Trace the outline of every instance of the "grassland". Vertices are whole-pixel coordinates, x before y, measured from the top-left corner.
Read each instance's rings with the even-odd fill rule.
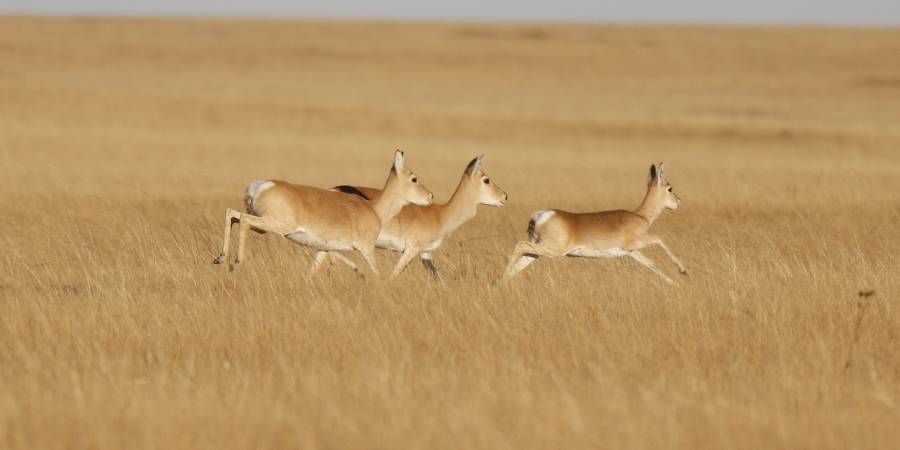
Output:
[[[900,241],[900,29],[738,28],[188,20],[47,19],[0,17],[0,225],[0,448],[425,448],[429,449],[662,448],[893,448],[900,439]],[[485,152],[487,172],[512,196],[506,209],[481,209],[435,256],[445,281],[434,284],[416,262],[399,279],[359,281],[342,266],[327,267],[310,285],[303,280],[311,253],[271,235],[252,237],[247,264],[234,274],[210,263],[220,246],[223,211],[241,205],[243,186],[251,179],[280,178],[325,187],[344,182],[375,186],[383,182],[394,147],[407,150],[408,163],[444,201],[469,158]],[[683,207],[665,214],[656,227],[692,272],[672,289],[630,260],[539,260],[509,286],[492,286],[533,210],[548,207],[582,210],[629,208],[641,201],[648,165],[663,159]],[[669,274],[678,275],[660,250],[648,252]],[[396,256],[381,254],[379,264],[385,272]]]

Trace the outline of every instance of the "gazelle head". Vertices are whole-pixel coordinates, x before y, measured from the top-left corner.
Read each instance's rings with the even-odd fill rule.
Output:
[[[482,170],[484,155],[480,155],[472,160],[466,167],[463,177],[468,177],[468,184],[476,190],[479,204],[496,207],[502,207],[508,199],[508,194],[498,187],[488,175]]]
[[[385,192],[390,191],[399,192],[399,196],[404,202],[422,206],[426,206],[432,203],[434,196],[423,184],[419,182],[417,175],[405,167],[404,162],[404,153],[396,149],[390,175],[384,189]]]
[[[664,164],[660,161],[658,169],[656,165],[651,165],[648,184],[648,196],[652,196],[655,201],[660,203],[666,208],[674,210],[678,208],[681,200],[673,191],[673,187],[670,182],[664,178]]]

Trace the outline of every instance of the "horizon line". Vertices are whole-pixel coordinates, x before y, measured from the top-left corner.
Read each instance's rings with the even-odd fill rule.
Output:
[[[161,12],[114,12],[92,11],[77,12],[73,11],[16,11],[0,11],[0,18],[97,19],[115,19],[180,20],[221,20],[327,22],[341,22],[414,23],[476,24],[491,25],[520,25],[646,26],[763,28],[817,28],[872,29],[896,29],[900,32],[900,25],[884,22],[853,22],[777,20],[772,21],[712,20],[685,20],[681,19],[661,20],[612,18],[608,19],[514,18],[451,16],[453,17],[372,15],[306,15],[263,13],[253,14],[190,12],[173,13]]]

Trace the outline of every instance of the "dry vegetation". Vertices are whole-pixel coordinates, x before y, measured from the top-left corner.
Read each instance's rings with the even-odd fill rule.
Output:
[[[3,244],[0,253],[0,447],[5,448],[720,448],[890,448],[900,439],[900,305],[896,302],[900,279],[900,30],[768,29],[5,18],[0,18],[0,167]],[[220,244],[224,209],[240,206],[246,181],[273,176],[324,187],[340,183],[379,184],[396,146],[408,151],[409,163],[441,199],[446,199],[468,159],[486,152],[486,169],[512,197],[506,209],[485,209],[443,246],[436,259],[446,281],[433,284],[417,262],[397,280],[359,281],[342,266],[327,267],[309,287],[303,279],[311,254],[274,236],[253,237],[247,265],[234,275],[210,263]],[[641,198],[648,164],[664,159],[683,206],[663,216],[657,228],[692,271],[672,289],[630,260],[539,260],[509,286],[492,286],[532,210],[550,206],[579,210],[634,207]],[[661,251],[647,251],[669,274],[678,275]],[[380,255],[383,272],[396,256]]]

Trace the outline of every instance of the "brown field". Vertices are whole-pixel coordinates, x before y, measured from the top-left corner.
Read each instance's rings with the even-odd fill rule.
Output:
[[[757,28],[182,20],[42,19],[0,16],[0,225],[0,449],[67,448],[418,448],[422,449],[727,448],[896,449],[900,431],[900,29]],[[398,279],[359,280],[343,266],[327,267],[309,285],[304,280],[311,252],[270,235],[252,237],[245,266],[233,274],[210,263],[220,246],[224,210],[241,207],[244,185],[255,178],[280,178],[317,186],[383,183],[394,147],[406,150],[409,164],[442,201],[448,197],[468,159],[485,152],[487,172],[512,196],[506,209],[485,208],[446,243],[435,258],[445,282],[434,284],[416,261]],[[492,286],[533,210],[548,207],[581,210],[632,208],[641,200],[649,163],[662,160],[683,204],[679,210],[665,213],[655,227],[692,272],[672,289],[631,260],[540,259],[508,286]],[[674,278],[677,272],[659,249],[645,252]],[[396,255],[380,253],[380,269],[386,273]]]

